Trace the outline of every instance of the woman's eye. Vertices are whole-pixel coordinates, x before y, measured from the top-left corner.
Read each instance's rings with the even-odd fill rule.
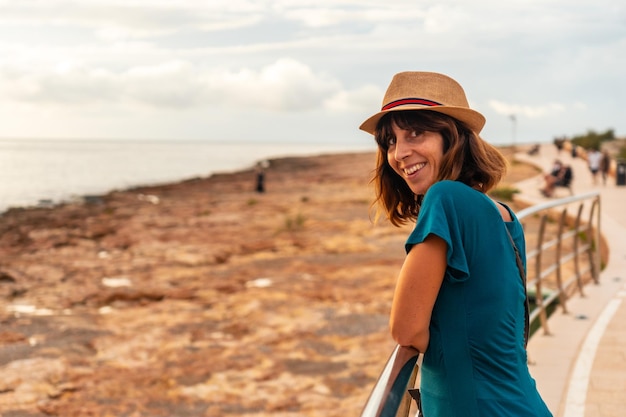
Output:
[[[394,137],[389,137],[387,142],[388,146],[392,146],[396,144],[396,138]]]

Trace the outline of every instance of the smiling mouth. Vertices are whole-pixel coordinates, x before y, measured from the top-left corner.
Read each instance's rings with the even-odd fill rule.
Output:
[[[425,161],[424,163],[420,163],[408,168],[403,169],[403,172],[407,175],[411,175],[422,169],[426,164]]]

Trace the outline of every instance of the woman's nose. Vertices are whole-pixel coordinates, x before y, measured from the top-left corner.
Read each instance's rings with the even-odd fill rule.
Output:
[[[394,155],[396,160],[399,161],[403,160],[405,158],[410,154],[410,150],[408,145],[406,141],[400,138],[396,139],[395,151]]]

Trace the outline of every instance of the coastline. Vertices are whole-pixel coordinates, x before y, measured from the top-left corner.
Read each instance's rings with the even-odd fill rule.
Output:
[[[388,334],[387,319],[396,274],[404,257],[403,244],[411,225],[398,229],[383,221],[373,225],[370,205],[373,194],[369,181],[375,158],[374,151],[272,159],[266,174],[266,193],[256,193],[253,168],[168,184],[115,191],[81,203],[70,203],[51,208],[12,209],[0,217],[0,371],[6,376],[0,384],[0,410],[75,416],[91,413],[95,415],[185,415],[212,416],[233,413],[260,416],[331,416],[357,415],[386,358],[394,345]]]
[[[284,156],[303,156],[326,153],[357,151],[368,144],[325,143],[309,144],[305,143],[233,142],[207,141],[162,141],[60,140],[0,140],[0,175],[3,179],[0,206],[0,213],[11,207],[53,206],[58,203],[80,200],[84,196],[100,195],[115,190],[122,190],[133,187],[167,184],[194,178],[202,178],[217,173],[234,172],[252,167],[259,160]]]

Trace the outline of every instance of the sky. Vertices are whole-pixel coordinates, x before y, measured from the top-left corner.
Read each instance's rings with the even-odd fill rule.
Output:
[[[372,138],[357,128],[362,121],[379,110],[383,95],[394,73],[413,70],[442,72],[462,83],[471,106],[485,115],[487,122],[481,136],[495,144],[548,142],[557,137],[614,129],[616,136],[626,136],[626,4],[623,0],[455,0],[447,1],[293,0],[0,0],[0,138],[132,139],[249,142],[357,143]]]

